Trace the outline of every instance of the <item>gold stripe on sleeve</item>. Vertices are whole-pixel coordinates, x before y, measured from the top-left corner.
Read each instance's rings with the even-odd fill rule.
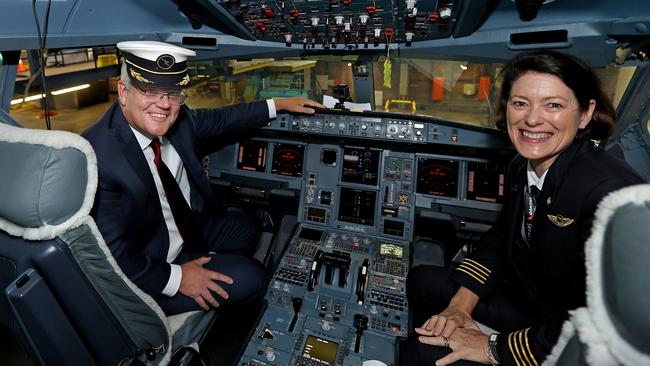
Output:
[[[518,366],[521,366],[519,360],[516,356],[515,350],[513,348],[513,333],[509,333],[508,336],[508,345],[510,352],[513,356],[513,358]]]
[[[513,342],[519,361],[521,361],[522,365],[528,366],[528,364],[524,358],[525,357],[522,357],[523,350],[517,342],[518,335],[519,336],[522,332],[523,331],[518,331],[513,336]]]
[[[460,266],[462,266],[468,269],[470,269],[475,273],[486,280],[489,276],[489,274],[487,274],[478,267],[471,263],[466,261],[463,261]]]
[[[480,263],[469,258],[465,258],[467,259],[463,260],[474,264],[479,267],[485,272],[488,277],[491,272],[492,271]]]
[[[528,339],[528,332],[530,328],[527,328],[525,331],[524,337],[525,339],[525,343],[526,349],[531,358],[533,362],[532,363],[533,365],[538,366],[538,363],[535,358],[530,347]]]
[[[466,265],[463,261],[458,268],[461,268],[472,273],[478,277],[480,277],[483,283],[484,282],[487,280],[487,277],[483,275],[483,274],[473,268],[473,267]]]
[[[468,271],[460,267],[459,266],[456,270],[463,272],[473,278],[481,284],[484,284],[485,282],[485,281],[475,276],[475,275]]]
[[[524,338],[524,333],[527,332],[528,328],[524,331],[519,331],[517,334],[516,340],[518,341],[519,348],[521,349],[522,357],[522,362],[525,362],[526,365],[532,365],[528,357],[527,350],[526,350],[523,338]]]

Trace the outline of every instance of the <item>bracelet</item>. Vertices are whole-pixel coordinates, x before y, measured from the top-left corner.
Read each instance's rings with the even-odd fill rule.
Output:
[[[488,360],[491,365],[495,366],[499,364],[500,362],[497,350],[497,346],[499,337],[499,333],[493,333],[489,336],[488,343]]]

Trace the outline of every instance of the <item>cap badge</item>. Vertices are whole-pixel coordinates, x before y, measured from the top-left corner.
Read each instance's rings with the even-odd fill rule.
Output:
[[[158,67],[164,70],[167,70],[174,66],[175,60],[173,56],[168,54],[163,54],[157,58],[156,63]]]

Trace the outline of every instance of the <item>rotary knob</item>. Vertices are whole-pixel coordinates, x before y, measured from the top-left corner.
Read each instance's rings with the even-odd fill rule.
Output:
[[[276,359],[276,355],[275,354],[272,350],[267,350],[265,354],[265,357],[267,361],[272,362]]]

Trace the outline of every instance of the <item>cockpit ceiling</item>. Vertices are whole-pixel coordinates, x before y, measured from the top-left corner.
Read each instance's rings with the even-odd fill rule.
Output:
[[[650,37],[650,8],[645,0],[616,1],[608,0],[374,0],[158,0],[139,1],[119,0],[79,0],[35,1],[35,13],[31,2],[20,0],[4,0],[0,19],[0,50],[38,49],[40,43],[35,23],[34,12],[38,17],[41,30],[47,29],[46,48],[61,48],[109,45],[125,40],[144,39],[165,41],[180,44],[200,51],[198,57],[239,58],[295,56],[309,54],[343,54],[380,55],[388,53],[408,57],[416,57],[498,61],[507,59],[520,50],[539,48],[555,48],[578,54],[596,66],[601,66],[616,60],[617,49],[643,49],[643,42]]]

